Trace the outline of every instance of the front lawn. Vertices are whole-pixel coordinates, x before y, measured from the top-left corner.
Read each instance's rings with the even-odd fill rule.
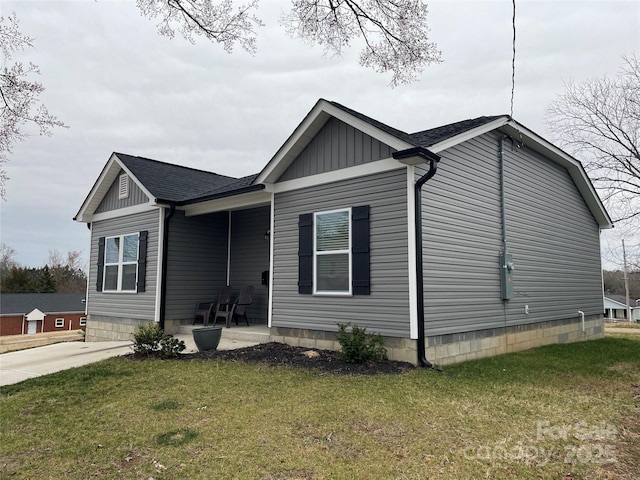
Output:
[[[218,360],[169,361],[118,358],[4,387],[0,399],[0,478],[77,479],[109,478],[154,479],[455,479],[478,478],[551,479],[636,479],[640,473],[640,335],[617,335],[596,341],[552,346],[448,367],[445,374],[417,369],[398,375],[354,376]]]

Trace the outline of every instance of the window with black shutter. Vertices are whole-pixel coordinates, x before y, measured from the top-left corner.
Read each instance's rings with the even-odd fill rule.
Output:
[[[146,264],[148,232],[142,231],[138,233],[98,238],[98,254],[96,290],[106,292],[145,292]]]
[[[369,205],[343,209],[299,215],[299,274],[298,285],[300,294],[370,295]]]

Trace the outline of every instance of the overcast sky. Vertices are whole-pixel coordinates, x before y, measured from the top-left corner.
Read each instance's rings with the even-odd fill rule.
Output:
[[[259,172],[319,98],[331,99],[406,132],[413,132],[476,116],[509,113],[511,86],[512,1],[465,1],[443,0],[430,2],[431,38],[442,51],[444,63],[428,67],[414,85],[388,88],[390,77],[359,66],[357,44],[341,58],[324,58],[321,50],[287,37],[276,21],[288,2],[263,1],[258,13],[266,25],[258,31],[258,52],[254,57],[238,49],[231,54],[200,38],[195,46],[178,36],[172,40],[158,35],[154,22],[141,16],[134,1],[1,1],[0,10],[5,16],[15,10],[23,32],[35,38],[34,49],[15,57],[39,65],[45,91],[41,98],[50,111],[67,124],[69,129],[55,129],[51,137],[34,136],[16,145],[10,157],[6,201],[0,201],[0,240],[17,250],[16,260],[24,266],[39,267],[48,262],[49,250],[82,251],[87,262],[90,235],[86,226],[72,220],[113,150],[237,177]],[[551,141],[545,122],[545,108],[563,89],[563,82],[617,73],[623,53],[640,52],[640,1],[517,1],[517,44],[514,119]]]

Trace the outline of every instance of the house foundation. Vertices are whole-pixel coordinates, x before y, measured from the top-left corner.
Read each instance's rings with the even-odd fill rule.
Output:
[[[448,365],[475,359],[531,349],[542,345],[592,340],[604,337],[604,318],[600,315],[585,318],[584,331],[581,319],[574,318],[513,326],[426,337],[426,358],[435,365]],[[313,330],[277,327],[271,327],[270,341],[309,348],[336,350],[340,349],[336,333]],[[417,364],[417,341],[405,338],[383,337],[389,359]]]
[[[132,334],[137,330],[138,326],[148,324],[149,320],[131,319],[133,318],[110,317],[95,315],[88,315],[85,340],[88,341],[128,341],[132,340]]]

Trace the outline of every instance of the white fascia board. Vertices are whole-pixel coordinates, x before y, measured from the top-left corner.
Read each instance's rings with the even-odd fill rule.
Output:
[[[98,178],[94,184],[74,219],[76,221],[86,223],[91,222],[91,216],[96,209],[112,183],[115,179],[117,175],[114,171],[119,171],[121,165],[114,152],[103,168]],[[114,168],[114,164],[117,164],[117,168]]]
[[[530,130],[511,119],[504,127],[505,132],[518,141],[522,140],[523,145],[543,155],[566,169],[573,180],[577,188],[598,224],[601,229],[608,229],[613,228],[613,222],[606,210],[593,185],[582,165],[578,160]]]
[[[428,150],[434,153],[438,153],[469,140],[501,127],[508,123],[509,119],[506,115],[493,121],[454,136],[428,147]]]
[[[300,178],[276,183],[272,185],[267,185],[267,191],[278,193],[306,188],[364,176],[367,175],[385,172],[408,167],[392,158],[388,158],[377,161],[355,166]]]
[[[147,212],[153,210],[159,209],[163,206],[149,203],[141,204],[100,213],[88,216],[88,222],[92,222],[106,220],[135,214]]]
[[[112,153],[106,164],[91,190],[74,219],[76,221],[84,223],[88,223],[94,221],[95,211],[113,183],[118,176],[120,170],[124,170],[128,174],[130,179],[144,192],[151,202],[155,202],[155,198],[135,177],[124,165],[118,158],[116,153]]]
[[[275,182],[295,158],[315,136],[329,119],[330,117],[334,117],[342,121],[397,150],[402,150],[415,146],[401,140],[394,136],[375,127],[369,123],[351,115],[343,110],[322,99],[315,105],[254,181],[255,184]]]
[[[540,153],[556,163],[566,168],[601,229],[613,228],[613,223],[580,162],[551,143],[507,116],[503,116],[493,121],[433,145],[428,149],[434,153],[438,153],[481,135],[500,128],[506,133],[529,148]]]
[[[260,190],[243,194],[235,195],[201,202],[179,207],[178,209],[184,211],[186,216],[194,216],[222,211],[235,210],[250,207],[256,207],[270,204],[271,200],[271,193],[264,190]]]

